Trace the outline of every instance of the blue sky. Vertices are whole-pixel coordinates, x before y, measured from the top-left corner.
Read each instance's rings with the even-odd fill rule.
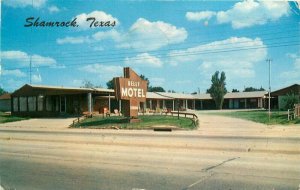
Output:
[[[1,7],[1,68],[0,85],[10,92],[30,82],[29,67],[31,57],[32,67],[32,84],[67,86],[81,86],[84,80],[89,80],[94,84],[106,87],[106,82],[113,77],[122,75],[122,67],[131,66],[137,73],[142,74],[149,78],[151,86],[161,86],[165,89],[189,93],[200,90],[203,94],[209,87],[211,76],[216,70],[225,71],[227,78],[227,88],[230,92],[234,88],[241,90],[248,86],[268,88],[268,66],[266,59],[272,59],[272,89],[277,89],[289,85],[300,82],[299,22],[300,18],[297,2],[275,1],[168,1],[88,1],[34,0],[16,0],[3,0]],[[70,21],[75,18],[79,27],[23,27],[27,17],[40,17],[40,21]],[[90,17],[95,17],[97,21],[116,21],[115,27],[89,27],[89,23],[85,20]]]

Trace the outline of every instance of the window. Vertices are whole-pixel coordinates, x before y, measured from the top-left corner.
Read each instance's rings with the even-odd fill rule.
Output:
[[[18,112],[19,111],[18,108],[18,97],[14,97],[13,100],[13,110],[14,112]]]
[[[28,106],[29,110],[27,111],[36,111],[36,97],[28,97]]]
[[[21,97],[19,98],[20,102],[20,111],[27,111],[27,98],[25,97]]]
[[[60,112],[66,112],[66,96],[61,96],[60,99]]]
[[[44,96],[40,96],[42,95],[38,96],[38,111],[43,111],[43,104]]]
[[[46,99],[46,111],[52,111],[52,103],[51,105],[52,101],[51,103],[51,97],[47,96]]]

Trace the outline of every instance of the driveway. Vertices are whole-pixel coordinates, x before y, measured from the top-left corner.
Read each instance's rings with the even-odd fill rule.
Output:
[[[5,127],[14,128],[35,129],[39,129],[43,128],[50,129],[67,129],[72,122],[75,118],[38,118],[34,119],[24,120],[21,121],[11,122],[0,124],[0,128],[7,128]]]
[[[267,136],[280,137],[299,137],[300,129],[300,125],[268,125],[247,120],[243,119],[236,118],[224,116],[209,114],[203,111],[196,111],[195,114],[197,114],[199,121],[199,126],[198,131],[200,134],[207,135],[230,136],[262,136],[269,137]],[[223,110],[219,111],[222,112]]]

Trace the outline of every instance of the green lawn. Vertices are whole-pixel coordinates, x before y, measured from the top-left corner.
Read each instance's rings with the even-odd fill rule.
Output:
[[[260,111],[246,111],[226,112],[213,112],[208,114],[214,114],[219,115],[232,117],[244,119],[249,120],[260,123],[268,124],[270,125],[277,124],[281,124],[285,125],[290,124],[300,124],[300,118],[293,120],[288,121],[287,118],[287,112],[285,111],[273,111],[272,110],[270,119],[269,121],[268,111],[262,110]]]
[[[169,116],[139,116],[140,121],[142,122],[132,123],[128,123],[126,118],[117,116],[107,117],[104,118],[100,116],[100,117],[87,118],[80,123],[75,125],[74,127],[76,128],[80,127],[85,128],[104,128],[117,127],[123,129],[144,129],[159,125],[165,125],[174,126],[185,129],[193,129],[197,127],[193,124],[193,120],[189,118],[180,118]]]
[[[8,115],[3,112],[0,112],[0,123],[4,123],[9,122],[19,121],[27,119],[29,119],[28,117],[24,118],[26,117],[19,117]]]

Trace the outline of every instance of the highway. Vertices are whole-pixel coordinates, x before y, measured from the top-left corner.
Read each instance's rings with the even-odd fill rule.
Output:
[[[0,127],[0,169],[1,185],[6,189],[26,190],[43,189],[47,190],[60,189],[67,189],[140,190],[162,189],[179,190],[206,189],[211,190],[220,189],[243,189],[247,190],[260,189],[264,190],[293,189],[298,190],[300,182],[300,140],[298,126],[295,134],[294,128],[283,129],[275,127],[271,129],[267,127],[248,128],[244,126],[242,129],[229,132],[234,128],[226,127],[214,128],[204,126],[196,131],[157,132],[146,130],[140,131],[112,130],[58,129],[54,130],[13,128]]]

